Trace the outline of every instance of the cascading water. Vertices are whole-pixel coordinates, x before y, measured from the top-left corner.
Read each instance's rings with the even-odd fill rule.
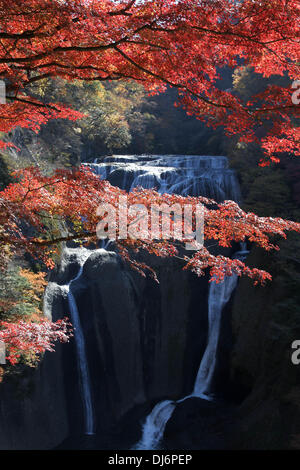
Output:
[[[90,435],[94,434],[94,420],[91,387],[89,374],[87,357],[86,352],[85,341],[78,310],[75,298],[72,291],[72,284],[76,282],[81,277],[84,263],[89,255],[89,251],[83,248],[78,248],[79,255],[78,257],[81,265],[77,275],[68,285],[64,286],[64,290],[67,294],[68,302],[72,324],[74,328],[74,334],[78,369],[80,380],[81,393],[83,405],[85,422],[85,434]]]
[[[209,289],[208,304],[208,342],[203,356],[200,365],[194,386],[193,396],[204,398],[208,396],[215,368],[218,343],[220,332],[222,310],[229,300],[237,284],[238,278],[236,274],[226,277],[223,282],[220,283],[212,282]]]
[[[216,364],[218,341],[219,341],[222,313],[225,306],[229,301],[237,285],[239,275],[233,274],[230,276],[226,276],[222,283],[211,282],[209,290],[208,301],[208,340],[204,355],[203,355],[195,382],[193,392],[191,396],[200,397],[206,399],[211,399],[209,396],[210,389]],[[233,258],[243,260],[247,257],[248,253],[246,243],[241,243],[241,250],[235,253]]]
[[[162,438],[164,433],[165,427],[175,408],[176,404],[177,403],[167,400],[157,404],[152,411],[148,416],[143,427],[143,433],[142,438],[139,442],[135,447],[136,451],[137,450],[155,449],[159,444]]]
[[[202,195],[220,201],[225,199],[240,200],[240,194],[239,185],[234,170],[228,168],[228,161],[226,157],[221,156],[175,155],[142,155],[138,156],[128,155],[119,155],[117,156],[107,157],[100,163],[96,163],[87,164],[95,173],[111,182],[111,184],[129,191],[138,186],[146,188],[155,188],[161,193],[177,194],[195,196]]]
[[[225,199],[240,200],[240,191],[235,172],[228,168],[228,161],[226,157],[171,155],[143,155],[139,156],[129,155],[119,155],[117,156],[107,157],[100,163],[95,162],[88,165],[95,173],[121,188],[129,191],[138,186],[146,188],[155,188],[161,193],[177,194],[195,196],[201,195],[220,201]],[[237,276],[225,277],[224,283],[217,284],[213,282],[210,285],[208,303],[209,326],[207,347],[202,358],[192,394],[183,398],[180,402],[190,397],[200,397],[207,400],[213,400],[208,394],[215,368],[216,360],[216,353],[219,336],[222,310],[229,300],[237,282]],[[157,447],[163,435],[165,427],[175,408],[176,402],[167,400],[157,404],[147,418],[143,427],[143,436],[135,448],[140,449],[153,449]]]
[[[224,307],[230,299],[238,281],[238,276],[234,274],[231,276],[226,276],[223,282],[219,283],[213,282],[210,285],[208,299],[208,339],[206,348],[199,367],[192,394],[189,395],[175,402],[167,400],[161,402],[156,405],[146,419],[143,429],[142,438],[134,448],[137,449],[145,449],[153,450],[157,448],[163,436],[166,425],[171,416],[177,404],[182,402],[189,398],[195,397],[210,401],[214,399],[209,394],[211,384],[215,370],[217,355],[217,350],[220,332],[221,316]],[[234,256],[239,258],[249,252],[245,251],[237,252]]]
[[[220,201],[225,199],[240,200],[240,194],[239,185],[234,170],[228,169],[228,162],[226,157],[171,155],[158,156],[154,155],[144,155],[138,156],[120,155],[105,158],[101,163],[86,164],[99,176],[108,180],[112,184],[128,191],[138,186],[146,188],[156,188],[160,193],[164,193],[197,196],[201,195]],[[216,354],[220,330],[222,310],[230,298],[237,284],[237,276],[229,276],[221,283],[217,284],[213,282],[210,284],[208,302],[208,318],[209,322],[207,346],[199,367],[192,394],[185,397],[177,402],[166,400],[157,404],[147,418],[143,427],[142,439],[136,444],[135,449],[154,449],[158,447],[164,433],[165,427],[177,404],[191,397],[198,397],[208,400],[213,399],[209,394],[216,363]],[[75,299],[71,291],[71,284],[80,278],[82,271],[82,267],[78,274],[68,287],[68,298],[73,324],[76,329],[75,335],[78,363],[82,385],[82,392],[86,422],[86,434],[93,434],[93,410],[84,338]],[[246,254],[245,248],[241,253]]]

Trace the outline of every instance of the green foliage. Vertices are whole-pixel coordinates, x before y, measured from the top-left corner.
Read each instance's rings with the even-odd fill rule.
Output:
[[[265,78],[261,75],[254,73],[253,68],[249,66],[246,67],[242,66],[235,69],[232,78],[233,87],[235,91],[243,101],[247,101],[253,96],[259,93],[264,91],[266,87],[270,84],[275,84],[279,86],[284,87],[289,85],[290,81],[286,76],[274,76],[271,78]]]
[[[156,154],[182,154],[219,155],[223,153],[223,132],[220,128],[216,131],[206,127],[206,125],[193,117],[187,115],[181,107],[174,107],[178,97],[176,89],[169,89],[164,93],[152,98],[152,103],[148,102],[144,107],[145,113],[151,105],[152,119],[146,123],[145,138],[142,142],[138,142],[133,132],[133,142],[129,149],[129,153],[143,153],[149,151]]]
[[[284,157],[279,165],[274,164],[269,167],[261,168],[259,163],[263,155],[260,146],[256,144],[237,143],[237,139],[234,138],[226,142],[226,153],[229,158],[231,166],[236,169],[240,180],[243,198],[243,208],[256,213],[262,216],[268,216],[281,217],[294,220],[299,220],[300,214],[299,205],[297,201],[296,186],[291,184],[291,170],[293,161],[292,156],[288,155]],[[288,79],[284,76],[275,76],[270,79],[266,79],[255,73],[251,67],[240,67],[235,70],[232,78],[233,88],[243,101],[248,101],[253,95],[263,91],[268,84],[275,84],[279,86],[288,86]],[[265,134],[265,129],[263,125],[257,131],[257,137],[260,138]]]
[[[289,219],[297,219],[300,214],[298,206],[293,200],[293,196],[287,173],[283,165],[273,165],[263,168],[258,165],[261,156],[261,152],[259,146],[252,144],[231,144],[228,148],[228,154],[231,166],[236,169],[239,177],[242,190],[242,198],[243,196],[242,206],[245,210],[254,212],[261,216],[268,216],[281,217]]]
[[[45,285],[44,274],[40,273],[36,274],[27,269],[22,269],[13,264],[4,272],[0,272],[0,320],[11,320],[25,316],[33,318],[42,314],[42,296]]]
[[[36,97],[62,103],[83,113],[85,117],[75,123],[65,120],[52,121],[42,128],[39,136],[47,145],[51,161],[61,162],[65,166],[77,164],[82,160],[90,160],[96,157],[128,148],[132,141],[133,134],[138,138],[144,138],[145,124],[152,119],[151,114],[142,112],[142,108],[146,101],[147,95],[143,87],[135,82],[113,82],[103,84],[99,82],[84,82],[80,81],[68,82],[61,79],[45,80],[31,90]]]
[[[129,153],[138,154],[145,153],[188,154],[224,154],[224,138],[222,128],[216,131],[207,128],[204,124],[193,117],[187,116],[183,108],[173,106],[178,97],[177,90],[168,88],[165,93],[155,96],[149,96],[142,85],[132,81],[110,82],[100,82],[68,81],[60,79],[52,80],[45,79],[32,85],[28,93],[42,101],[59,102],[84,114],[84,118],[75,122],[61,119],[50,121],[42,127],[38,137],[30,130],[17,130],[10,138],[21,151],[8,150],[10,164],[14,167],[27,166],[32,163],[47,168],[60,166],[67,167],[76,165],[83,161],[91,161],[97,157],[113,153]],[[228,83],[228,76],[224,83]]]

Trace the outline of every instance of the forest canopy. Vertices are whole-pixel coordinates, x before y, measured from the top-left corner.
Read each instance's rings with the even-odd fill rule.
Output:
[[[291,86],[282,86],[267,84],[264,90],[252,96],[250,100],[243,100],[230,90],[222,90],[216,84],[221,68],[250,66],[258,73],[267,78],[276,75],[286,75],[292,82],[298,78],[299,64],[299,5],[297,1],[271,0],[234,2],[230,0],[201,1],[197,0],[137,1],[88,0],[84,1],[32,0],[25,2],[0,0],[0,15],[2,27],[0,34],[0,77],[7,82],[7,104],[3,106],[0,124],[0,131],[8,132],[18,126],[31,128],[37,131],[42,124],[53,118],[68,118],[74,120],[80,118],[80,113],[61,104],[50,101],[45,102],[26,95],[26,88],[32,84],[49,77],[58,77],[70,80],[79,79],[91,82],[100,82],[131,79],[144,85],[147,90],[153,93],[164,91],[168,85],[178,90],[178,102],[186,111],[214,128],[222,125],[228,135],[238,134],[242,142],[259,142],[257,133],[261,127],[265,133],[260,139],[264,153],[264,162],[277,161],[280,153],[289,151],[298,154],[299,128],[293,124],[299,115],[299,107],[291,101]],[[2,141],[2,146],[8,145]]]

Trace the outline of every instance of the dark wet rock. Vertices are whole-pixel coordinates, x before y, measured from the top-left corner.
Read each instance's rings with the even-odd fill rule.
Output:
[[[221,402],[209,401],[198,398],[189,398],[184,401],[177,404],[175,409],[165,428],[164,439],[162,446],[168,449],[201,449],[205,450],[220,449],[227,449],[232,448],[235,430],[235,408]]]
[[[272,283],[264,287],[255,286],[247,279],[242,279],[237,289],[233,304],[232,321],[234,340],[234,346],[231,357],[230,371],[235,390],[242,402],[238,410],[239,426],[236,443],[236,447],[244,449],[281,449],[300,448],[299,440],[300,430],[300,366],[292,365],[291,356],[292,351],[291,345],[294,340],[300,338],[300,332],[299,311],[289,308],[286,287],[280,274],[275,272]],[[261,250],[254,248],[248,260],[249,264],[255,266],[261,266],[265,269],[270,269],[270,257]]]

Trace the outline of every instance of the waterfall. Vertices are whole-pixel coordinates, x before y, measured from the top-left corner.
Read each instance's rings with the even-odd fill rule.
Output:
[[[230,276],[225,276],[224,282],[218,283],[213,281],[210,283],[208,299],[208,338],[206,348],[200,363],[194,386],[193,392],[176,402],[167,400],[161,402],[156,405],[146,419],[143,429],[141,440],[136,444],[135,449],[146,449],[153,450],[157,448],[163,436],[166,425],[171,416],[177,404],[182,402],[189,398],[195,397],[210,401],[214,399],[209,394],[211,385],[215,369],[217,357],[217,351],[220,332],[222,313],[225,306],[229,301],[236,286],[238,281],[238,276],[234,274]],[[248,253],[245,242],[241,246],[241,251],[234,253],[234,258],[244,259]]]
[[[228,167],[228,159],[224,156],[160,155],[117,155],[104,158],[100,163],[97,158],[93,163],[87,165],[99,176],[106,179],[113,185],[129,191],[139,186],[146,189],[155,188],[159,193],[178,194],[185,196],[204,196],[219,201],[230,199],[239,202],[241,198],[239,184],[235,172]],[[135,447],[137,449],[156,449],[163,436],[165,427],[177,404],[191,397],[198,397],[208,400],[213,400],[213,396],[209,395],[216,364],[216,356],[220,332],[222,311],[229,300],[237,284],[238,277],[234,275],[225,278],[223,282],[218,284],[214,282],[210,283],[208,299],[208,336],[206,348],[200,364],[192,393],[177,402],[166,400],[158,403],[147,417],[143,427],[142,437]],[[245,245],[241,250],[240,255],[247,253]],[[86,403],[86,410],[90,405]]]
[[[209,392],[216,364],[216,356],[220,331],[221,321],[221,314],[224,307],[230,299],[231,295],[237,284],[238,278],[236,274],[230,276],[226,276],[222,283],[211,282],[209,290],[208,301],[208,340],[206,348],[200,364],[193,391],[193,396],[202,397],[207,396]]]
[[[64,286],[64,291],[67,293],[68,303],[70,311],[71,321],[74,328],[74,336],[76,348],[77,363],[80,382],[81,394],[83,406],[85,423],[85,434],[90,435],[94,434],[94,419],[92,399],[91,388],[86,351],[85,341],[78,310],[75,298],[72,291],[72,284],[81,278],[84,263],[90,253],[87,249],[82,248],[77,250],[79,256],[78,257],[81,265],[77,275],[68,285]]]
[[[232,276],[226,276],[223,282],[219,283],[213,282],[210,284],[208,300],[208,320],[209,320],[207,345],[199,367],[192,394],[188,395],[182,399],[174,402],[168,400],[158,403],[147,417],[143,428],[142,437],[135,447],[135,449],[146,449],[153,450],[157,448],[163,436],[166,425],[172,415],[177,403],[180,403],[191,397],[196,397],[211,401],[213,398],[208,394],[215,369],[216,361],[216,355],[219,337],[221,321],[221,314],[224,307],[229,300],[237,284],[238,276],[233,274]]]
[[[155,188],[161,193],[177,194],[195,196],[201,195],[220,201],[225,199],[240,200],[240,191],[238,182],[234,170],[228,168],[228,159],[224,156],[173,155],[117,155],[106,157],[101,163],[97,163],[97,158],[94,163],[85,164],[90,168],[99,176],[106,179],[112,184],[128,191],[138,186],[141,186],[146,189]]]
[[[156,449],[163,436],[165,428],[167,422],[171,416],[174,409],[175,409],[176,403],[169,400],[166,400],[157,404],[152,411],[148,416],[143,427],[143,433],[142,438],[134,449],[139,450]]]
[[[193,392],[191,396],[200,397],[206,399],[212,399],[209,395],[211,385],[216,364],[218,343],[220,334],[221,321],[222,317],[222,312],[225,306],[229,301],[237,285],[238,279],[238,274],[233,274],[230,276],[225,276],[224,282],[218,283],[212,281],[210,284],[208,299],[208,339],[206,348],[202,358],[194,386]],[[243,260],[247,257],[248,253],[246,242],[240,244],[240,250],[234,254],[233,258]]]

